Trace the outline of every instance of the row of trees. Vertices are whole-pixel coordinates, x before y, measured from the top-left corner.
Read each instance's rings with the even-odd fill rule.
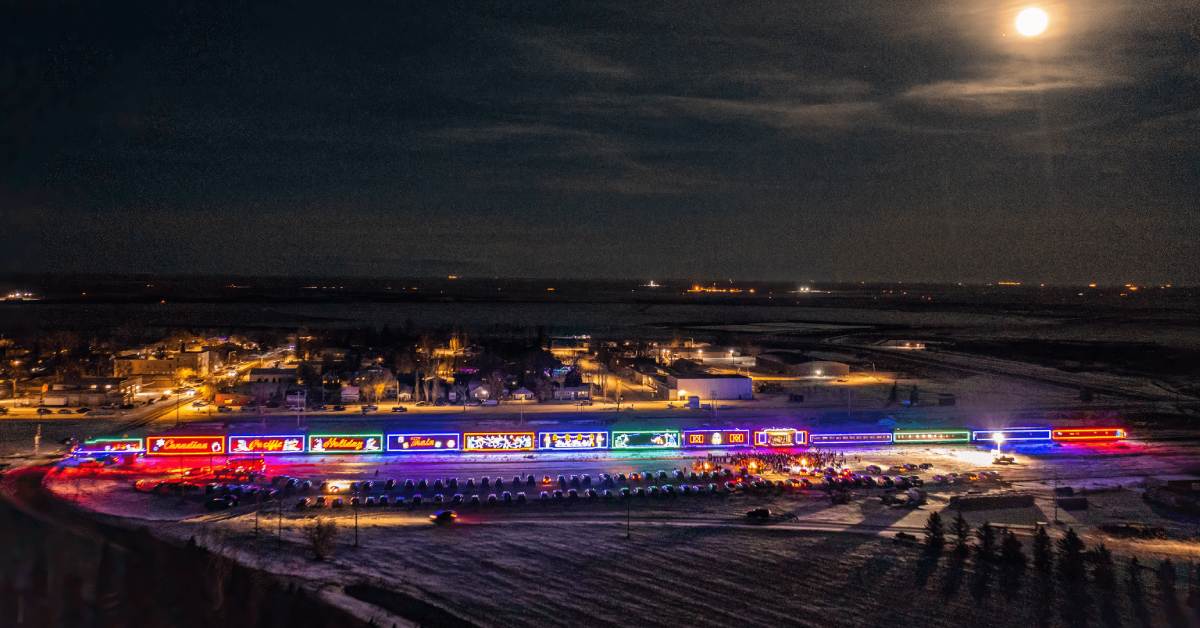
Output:
[[[1118,576],[1112,554],[1102,543],[1090,551],[1072,528],[1055,542],[1043,527],[1038,525],[1031,543],[1035,601],[1034,614],[1040,625],[1050,624],[1057,591],[1062,593],[1063,601],[1058,607],[1064,623],[1071,626],[1086,626],[1098,607],[1100,619],[1107,625],[1121,625],[1117,594]],[[1011,530],[997,528],[985,522],[973,530],[960,511],[947,529],[939,513],[933,511],[925,524],[923,556],[918,565],[918,579],[923,585],[936,568],[939,560],[950,544],[950,573],[946,580],[945,593],[953,593],[963,573],[968,559],[972,559],[971,592],[977,599],[987,598],[995,581],[1006,599],[1015,599],[1025,583],[1029,565],[1022,542]],[[1165,558],[1154,571],[1162,609],[1173,625],[1187,625],[1178,601],[1176,565]],[[1143,574],[1146,569],[1135,555],[1125,566],[1125,585],[1134,614],[1145,620],[1149,618]],[[1200,621],[1200,567],[1189,566],[1186,572],[1190,580],[1188,602],[1196,621]]]

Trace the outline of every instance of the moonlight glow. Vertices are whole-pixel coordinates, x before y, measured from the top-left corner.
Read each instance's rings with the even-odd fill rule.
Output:
[[[1049,20],[1048,14],[1043,10],[1039,8],[1026,8],[1017,15],[1015,22],[1015,26],[1017,30],[1022,36],[1029,37],[1034,37],[1040,35],[1046,30]]]

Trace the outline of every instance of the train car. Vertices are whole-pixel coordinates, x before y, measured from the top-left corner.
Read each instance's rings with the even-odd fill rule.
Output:
[[[499,452],[532,451],[536,450],[537,442],[535,432],[470,432],[462,434],[463,452]]]
[[[1128,437],[1127,431],[1122,428],[1065,428],[1052,430],[1052,440],[1057,441],[1067,442],[1076,441],[1113,441],[1122,440]]]
[[[232,435],[228,437],[227,451],[231,454],[288,454],[303,453],[305,449],[305,436],[300,434],[290,434],[286,435]]]
[[[363,454],[382,453],[384,440],[382,434],[313,434],[308,436],[307,443],[307,451],[311,454]]]
[[[146,437],[146,454],[152,456],[183,456],[222,455],[226,454],[225,445],[226,436],[222,435],[154,435]]]
[[[893,434],[893,444],[925,444],[948,443],[968,443],[971,439],[971,432],[964,429],[937,429],[933,430],[895,430]]]
[[[73,449],[72,454],[85,455],[110,454],[140,454],[146,452],[143,440],[139,438],[97,438],[85,440]]]
[[[634,430],[630,431],[611,431],[610,450],[663,449],[677,449],[681,447],[680,431],[676,430]]]
[[[759,429],[753,432],[755,447],[777,447],[782,448],[808,445],[808,431],[792,428],[783,428],[775,427]]]
[[[991,430],[972,431],[972,442],[996,443],[1039,441],[1050,441],[1052,429],[1048,428],[1033,428],[1022,427],[1018,428],[1006,428]]]
[[[746,429],[726,429],[722,430],[712,429],[702,430],[683,430],[683,446],[687,448],[741,448],[751,446],[750,431]]]
[[[890,432],[869,432],[865,433],[808,433],[808,443],[813,446],[860,445],[883,445],[892,444],[894,435]]]
[[[456,452],[461,450],[462,437],[460,433],[388,433],[386,437],[386,444],[385,448],[388,453],[419,453]]]
[[[549,451],[572,451],[601,450],[609,448],[609,433],[604,431],[572,431],[568,432],[538,432],[538,449]]]

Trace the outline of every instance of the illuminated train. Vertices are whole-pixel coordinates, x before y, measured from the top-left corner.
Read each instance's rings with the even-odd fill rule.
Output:
[[[164,434],[137,438],[102,438],[86,440],[72,453],[89,455],[126,453],[156,456],[294,454],[375,454],[549,452],[607,450],[611,451],[820,447],[907,444],[979,444],[1075,442],[1112,442],[1129,438],[1124,428],[1072,428],[1026,427],[985,430],[951,429],[898,429],[890,431],[851,433],[813,433],[790,426],[753,429],[622,430],[604,431],[527,431],[428,433],[305,434],[189,435]]]

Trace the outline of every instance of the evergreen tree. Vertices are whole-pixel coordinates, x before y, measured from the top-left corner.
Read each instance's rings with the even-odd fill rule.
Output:
[[[1008,569],[1019,572],[1024,570],[1026,565],[1026,558],[1023,550],[1023,546],[1019,539],[1009,529],[1004,532],[1000,550],[1000,559],[1003,565]]]
[[[971,531],[971,527],[959,511],[951,526],[951,531],[955,538],[955,546],[954,550],[956,557],[960,560],[965,559],[968,554],[970,549],[969,542]]]
[[[1083,626],[1087,624],[1090,614],[1091,601],[1086,588],[1086,578],[1085,545],[1071,527],[1057,543],[1058,553],[1058,573],[1066,599],[1060,609],[1065,623],[1070,626]]]
[[[1197,625],[1200,625],[1200,565],[1193,565],[1188,569],[1189,585],[1189,590],[1187,599],[1187,603],[1192,609]]]
[[[1065,586],[1069,587],[1081,584],[1086,575],[1084,557],[1085,545],[1072,528],[1069,528],[1067,534],[1057,542],[1058,554],[1059,573]]]
[[[984,522],[976,531],[976,535],[979,542],[976,548],[976,556],[981,561],[989,562],[994,561],[996,554],[996,535],[995,528],[991,526],[989,522]]]
[[[932,556],[939,556],[943,550],[945,543],[945,535],[943,523],[938,512],[932,512],[928,518],[924,528],[925,542],[925,549],[928,554]]]
[[[1135,556],[1130,559],[1127,569],[1127,582],[1131,591],[1131,596],[1135,591],[1140,592],[1143,587],[1140,560]]]
[[[1159,565],[1156,571],[1156,578],[1160,592],[1164,599],[1172,603],[1176,600],[1177,588],[1176,589],[1177,575],[1173,562],[1169,559],[1164,559]]]
[[[1093,567],[1092,574],[1092,579],[1100,590],[1106,594],[1112,593],[1115,588],[1115,578],[1114,567],[1111,553],[1102,542],[1096,549],[1092,551],[1090,556]]]
[[[1188,563],[1188,606],[1192,606],[1192,610],[1196,616],[1196,620],[1200,620],[1200,564],[1193,565],[1192,563]]]
[[[1006,598],[1014,599],[1022,584],[1021,577],[1026,565],[1026,558],[1023,552],[1022,544],[1010,530],[1005,530],[1002,537],[1000,552],[1001,571],[1000,576],[1000,586]]]
[[[1053,557],[1051,549],[1052,543],[1048,534],[1043,526],[1038,526],[1033,539],[1032,550],[1035,569],[1042,574],[1048,574],[1052,571],[1053,565]]]

